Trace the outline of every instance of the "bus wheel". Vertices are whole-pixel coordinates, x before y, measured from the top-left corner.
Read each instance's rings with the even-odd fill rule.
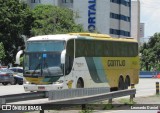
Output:
[[[79,78],[77,82],[77,83],[76,87],[79,88],[84,88],[84,83],[82,78]]]
[[[125,80],[125,89],[128,89],[128,86],[130,86],[130,79],[128,75]]]
[[[123,90],[124,88],[124,84],[125,84],[122,76],[121,78],[120,76],[118,86],[118,90]]]

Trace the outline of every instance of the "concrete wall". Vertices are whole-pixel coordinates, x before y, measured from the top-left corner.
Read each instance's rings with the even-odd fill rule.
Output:
[[[139,35],[140,25],[140,1],[138,0],[136,1],[132,1],[131,10],[131,18],[132,16],[131,21],[131,37],[135,38],[139,43],[140,41]]]

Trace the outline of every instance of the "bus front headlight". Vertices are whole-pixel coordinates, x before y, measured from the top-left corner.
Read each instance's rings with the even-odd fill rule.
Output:
[[[59,81],[54,82],[54,84],[59,84],[63,83],[63,80],[59,80]]]

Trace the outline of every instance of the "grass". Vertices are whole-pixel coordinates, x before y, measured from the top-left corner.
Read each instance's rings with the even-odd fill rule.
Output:
[[[103,109],[104,110],[110,110],[114,108],[115,107],[111,104],[106,104]]]
[[[133,101],[130,101],[130,99],[124,98],[122,99],[121,99],[118,101],[122,104],[127,105],[132,105],[137,103]]]
[[[82,110],[78,113],[93,113],[93,110],[88,108],[84,110]]]

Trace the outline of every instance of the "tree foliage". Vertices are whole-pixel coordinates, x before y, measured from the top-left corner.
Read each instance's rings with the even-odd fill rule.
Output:
[[[3,56],[3,60],[2,62],[6,65],[9,63],[14,63],[16,54],[21,48],[19,48],[24,46],[24,41],[22,37],[22,35],[24,35],[28,37],[37,35],[54,34],[62,33],[75,32],[79,32],[83,31],[82,27],[81,25],[77,25],[74,21],[74,14],[72,10],[66,8],[62,8],[50,5],[40,5],[36,7],[36,8],[32,10],[24,3],[19,2],[19,0],[0,0],[0,9],[1,7],[0,14],[0,40],[3,44],[6,57]]]
[[[0,63],[5,57],[5,53],[3,43],[1,41],[0,46]]]
[[[22,37],[21,36],[22,34],[27,36],[30,35],[30,31],[32,22],[33,21],[32,14],[31,10],[30,10],[26,4],[18,2],[20,1],[18,0],[0,0],[0,36],[0,43],[1,41],[4,45],[4,47],[6,55],[5,59],[2,61],[6,63],[4,64],[12,63],[14,62],[16,54],[18,51],[18,49],[19,47],[24,45],[24,42]]]
[[[82,26],[80,25],[75,24],[74,19],[74,15],[73,11],[67,8],[63,8],[55,6],[49,5],[38,5],[33,11],[34,18],[35,20],[31,31],[33,36],[35,35],[39,35],[54,34],[64,33],[73,32],[78,32],[83,31]]]
[[[142,47],[140,48],[141,58],[141,68],[144,70],[152,71],[153,70],[160,70],[160,64],[159,66],[160,60],[160,33],[155,33],[154,36],[151,37],[148,43],[144,43]]]

